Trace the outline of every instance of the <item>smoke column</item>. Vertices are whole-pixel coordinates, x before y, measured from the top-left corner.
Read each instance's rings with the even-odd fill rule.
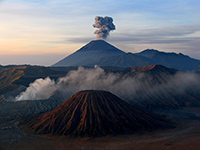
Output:
[[[100,28],[93,33],[96,34],[97,34],[96,39],[100,39],[101,38],[106,39],[109,34],[109,33],[111,30],[115,30],[115,24],[114,26],[112,17],[106,17],[108,16],[104,17],[96,16],[95,19],[95,24],[93,24],[94,29],[95,28]]]
[[[25,92],[20,93],[20,94],[14,99],[18,101],[23,100],[34,100],[47,99],[51,96],[53,95],[56,90],[55,81],[50,79],[48,76],[47,78],[43,79],[38,79],[34,81],[34,82],[30,84],[28,88],[27,88]]]

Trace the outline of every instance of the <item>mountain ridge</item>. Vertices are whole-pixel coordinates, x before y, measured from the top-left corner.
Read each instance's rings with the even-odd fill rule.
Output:
[[[147,49],[141,52],[137,53],[129,53],[131,52],[126,53],[103,40],[94,40],[85,45],[75,52],[54,64],[53,67],[66,66],[87,66],[91,67],[95,65],[102,66],[106,66],[121,67],[125,68],[130,67],[137,67],[141,66],[158,64],[163,65],[167,67],[176,69],[180,70],[184,70],[191,71],[200,66],[200,60],[195,59],[181,53],[178,54],[173,52],[169,53],[156,50],[152,49]]]
[[[16,89],[20,87],[21,86],[29,86],[29,84],[39,78],[45,78],[49,76],[50,78],[55,79],[56,79],[62,76],[66,75],[66,73],[67,71],[54,70],[48,67],[38,66],[25,66],[21,65],[23,66],[6,66],[1,69],[0,70],[0,94],[4,94],[8,92]],[[66,68],[65,70],[67,70]]]
[[[154,65],[149,65],[138,67],[133,67],[125,68],[124,70],[138,71],[141,72],[150,71],[154,70],[159,71],[168,71],[176,73],[174,72],[178,71],[172,68],[168,68],[162,65],[156,64]]]
[[[164,66],[176,69],[183,70],[187,70],[191,71],[193,70],[200,65],[200,60],[192,58],[187,55],[181,54],[183,53],[177,53],[179,54],[172,52],[165,52],[152,49],[148,49],[138,53],[136,53],[136,55],[143,56],[151,59],[158,64],[164,65]]]

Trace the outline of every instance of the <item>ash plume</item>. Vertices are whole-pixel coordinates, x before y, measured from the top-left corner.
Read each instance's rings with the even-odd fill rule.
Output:
[[[109,34],[109,33],[111,30],[115,30],[115,24],[114,26],[112,17],[106,17],[108,16],[103,17],[97,16],[95,18],[95,24],[93,24],[94,29],[95,28],[100,28],[93,33],[96,34],[97,34],[96,39],[100,39],[101,38],[106,39]]]

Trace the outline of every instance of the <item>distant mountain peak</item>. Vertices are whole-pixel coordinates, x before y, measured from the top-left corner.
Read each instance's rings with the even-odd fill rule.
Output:
[[[160,52],[160,51],[153,49],[147,49],[145,50],[144,50],[140,53],[149,52]]]
[[[91,41],[87,44],[78,50],[77,52],[84,51],[119,51],[124,53],[124,52],[114,46],[110,44],[104,40],[93,40]]]
[[[167,67],[182,70],[186,70],[191,71],[195,68],[200,65],[200,60],[194,59],[188,56],[181,53],[169,52],[165,52],[152,49],[148,49],[139,53],[135,53],[135,55],[140,56],[142,56],[151,59],[153,65],[154,64],[161,64]]]
[[[147,49],[145,50],[141,51],[143,52],[137,53],[135,54],[141,54],[139,55],[151,57],[154,55],[159,54],[174,55],[188,57],[190,57],[181,53],[170,52],[166,52],[153,49]]]
[[[112,56],[117,55],[125,54],[125,52],[119,49],[114,46],[103,40],[93,40],[88,43],[72,54],[66,57],[55,64],[52,66],[94,66],[99,59]]]

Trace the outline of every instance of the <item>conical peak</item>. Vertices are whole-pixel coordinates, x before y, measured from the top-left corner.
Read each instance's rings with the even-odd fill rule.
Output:
[[[77,94],[80,93],[110,93],[110,92],[102,90],[85,90],[77,92]]]
[[[168,123],[161,118],[148,113],[137,109],[133,107],[110,92],[98,90],[85,90],[77,93],[54,110],[48,113],[33,117],[24,121],[22,125],[24,124],[31,131],[38,134],[54,134],[72,136],[100,136],[122,134],[127,133],[131,133],[137,130],[144,129],[153,129],[158,128],[164,126]]]
[[[75,94],[69,99],[62,104],[62,108],[64,107],[68,107],[69,103],[73,103],[75,107],[75,105],[77,105],[82,104],[80,105],[85,104],[89,106],[92,107],[94,106],[91,106],[91,102],[95,104],[101,105],[104,105],[106,103],[111,103],[109,102],[118,103],[126,103],[126,102],[120,99],[120,98],[113,94],[107,91],[99,90],[83,90],[85,91],[81,91]],[[94,105],[96,106],[98,105]]]
[[[111,93],[106,91],[100,90],[83,90],[85,91],[81,91],[75,94],[72,98],[75,97],[85,97],[85,99],[93,99],[94,97],[98,98],[102,96],[114,96],[114,97],[116,96]]]
[[[114,46],[103,40],[93,40],[91,41],[87,44],[78,50],[79,51],[114,51],[119,52],[119,51],[123,53],[126,53],[122,51]]]
[[[94,40],[90,42],[82,47],[78,50],[77,51],[56,63],[54,66],[93,66],[97,64],[98,66],[98,61],[101,59],[109,57],[116,55],[120,55],[126,53],[124,52],[110,44],[103,40]]]
[[[106,94],[113,95],[113,94],[107,91],[101,90],[82,90],[84,91],[80,91],[73,96],[82,95],[89,95],[89,96],[97,94],[101,95]]]

